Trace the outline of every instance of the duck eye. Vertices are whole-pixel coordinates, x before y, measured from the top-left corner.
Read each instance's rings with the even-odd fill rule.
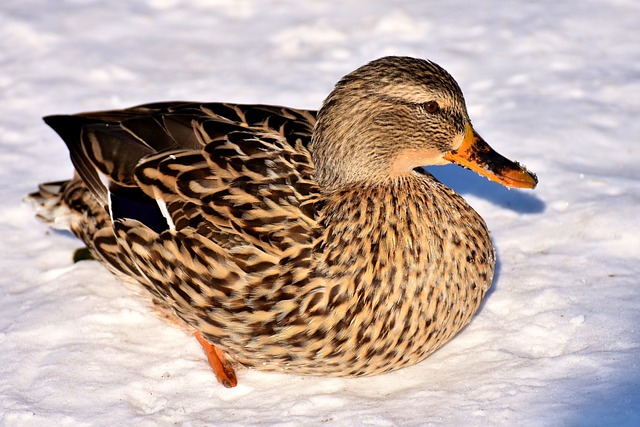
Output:
[[[440,108],[439,104],[435,101],[430,101],[423,104],[424,109],[428,112],[428,113],[433,114],[439,111],[441,109]]]

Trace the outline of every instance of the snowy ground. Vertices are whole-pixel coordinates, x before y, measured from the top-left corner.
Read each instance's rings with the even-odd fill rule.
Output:
[[[134,1],[61,0],[4,0],[0,6],[0,227],[0,425],[207,425],[239,423],[246,425],[599,425],[640,425],[640,171],[640,3],[634,0],[535,1],[527,2],[474,1],[262,0],[158,0]],[[478,317],[455,339],[420,365],[368,380],[326,379],[239,370],[240,386],[229,391],[216,383],[195,340],[160,320],[95,262],[71,263],[71,253],[80,243],[66,234],[51,232],[35,221],[21,198],[42,181],[67,178],[73,173],[63,143],[39,119],[46,114],[124,107],[145,102],[174,99],[271,103],[316,109],[339,77],[370,60],[391,53],[431,58],[449,70],[463,88],[476,129],[499,151],[537,171],[541,183],[535,191],[508,190],[452,166],[433,172],[464,195],[487,220],[499,252],[499,275]]]

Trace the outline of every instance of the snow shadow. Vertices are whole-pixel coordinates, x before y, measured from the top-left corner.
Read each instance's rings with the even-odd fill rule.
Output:
[[[630,368],[628,372],[621,372],[609,379],[601,378],[594,378],[592,384],[578,384],[575,388],[575,412],[566,419],[566,425],[585,426],[640,426],[640,376],[637,371],[639,357],[635,356],[628,359]]]
[[[461,195],[470,194],[482,199],[487,200],[496,205],[523,214],[534,214],[543,212],[546,207],[545,203],[537,197],[535,193],[530,190],[526,190],[510,189],[481,176],[474,172],[460,167],[456,165],[446,165],[444,166],[432,166],[425,169],[434,176],[442,183],[453,189]]]

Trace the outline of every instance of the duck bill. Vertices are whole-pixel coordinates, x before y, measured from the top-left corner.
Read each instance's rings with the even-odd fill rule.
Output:
[[[487,178],[508,187],[523,188],[535,188],[538,181],[536,175],[530,172],[525,168],[519,164],[504,157],[492,149],[475,131],[470,125],[467,125],[466,134],[462,144],[458,149],[447,152],[444,157],[447,160],[474,171]]]

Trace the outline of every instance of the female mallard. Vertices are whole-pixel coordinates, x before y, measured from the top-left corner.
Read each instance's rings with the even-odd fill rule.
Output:
[[[462,198],[419,167],[454,162],[509,187],[534,188],[537,177],[492,150],[472,128],[460,88],[447,71],[427,60],[389,56],[373,61],[342,78],[318,112],[270,106],[175,102],[149,104],[123,110],[48,117],[44,119],[66,142],[77,173],[71,181],[40,185],[40,191],[31,195],[40,217],[55,227],[70,229],[112,273],[145,289],[154,302],[196,335],[205,349],[218,380],[228,387],[237,384],[230,360],[261,370],[283,370],[308,375],[359,376],[378,374],[417,363],[448,341],[469,322],[493,280],[494,252],[485,222]]]

